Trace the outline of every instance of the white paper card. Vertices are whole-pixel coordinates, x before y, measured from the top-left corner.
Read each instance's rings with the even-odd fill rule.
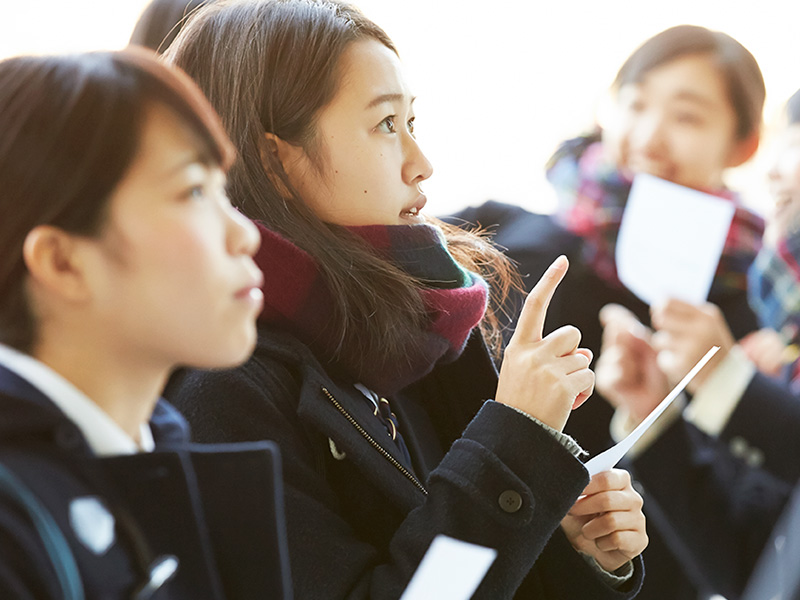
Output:
[[[472,596],[496,557],[497,550],[472,544],[442,535],[438,535],[434,539],[400,600],[468,600]]]
[[[680,299],[693,304],[706,302],[736,207],[729,201],[645,174],[639,174],[635,178],[623,215],[616,245],[616,264],[620,281],[647,304],[655,304],[670,298]]]
[[[584,465],[589,472],[590,477],[613,468],[625,455],[665,410],[679,395],[687,385],[715,354],[719,350],[719,346],[713,346],[665,398],[631,433],[618,443],[607,450],[599,454],[588,461]]]

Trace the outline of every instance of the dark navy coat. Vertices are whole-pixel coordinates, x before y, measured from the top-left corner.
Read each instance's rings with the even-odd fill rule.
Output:
[[[532,288],[555,258],[564,253],[571,262],[568,273],[555,292],[546,317],[545,334],[564,325],[573,325],[582,332],[581,346],[588,348],[598,357],[601,348],[602,330],[598,316],[600,309],[608,303],[621,304],[633,312],[645,325],[650,323],[649,306],[626,289],[612,286],[598,276],[582,261],[583,243],[581,238],[560,226],[550,215],[531,213],[517,206],[489,200],[481,206],[468,208],[444,220],[468,228],[477,224],[494,232],[493,240],[506,250],[507,256],[516,262],[528,291]],[[645,513],[648,518],[649,545],[644,554],[648,567],[648,577],[639,596],[643,600],[694,600],[703,581],[689,575],[683,560],[682,550],[673,544],[675,537],[668,523],[662,522],[645,490]],[[612,445],[609,429],[613,408],[596,392],[592,399],[572,414],[564,432],[573,436],[593,455]],[[745,292],[732,292],[716,295],[709,299],[720,307],[737,338],[757,328],[756,319],[748,304]],[[521,301],[510,311],[509,315],[518,315]],[[508,335],[513,332],[515,321],[511,321]]]
[[[287,523],[295,591],[299,599],[398,599],[436,534],[442,534],[498,550],[498,557],[474,597],[497,600],[513,598],[597,600],[631,598],[640,585],[643,573],[641,559],[635,560],[635,575],[620,592],[608,587],[568,543],[558,524],[589,480],[586,470],[551,434],[523,415],[486,399],[494,396],[497,374],[480,336],[474,333],[459,360],[436,368],[429,376],[390,399],[412,459],[406,460],[353,383],[333,379],[303,344],[289,336],[261,330],[255,354],[243,367],[228,371],[188,373],[168,394],[189,420],[197,439],[210,442],[273,439],[280,445],[284,459]]]
[[[636,477],[645,487],[649,501],[648,509],[654,516],[648,521],[656,526],[667,524],[689,565],[710,590],[724,595],[730,600],[739,597],[800,475],[800,401],[786,384],[756,372],[718,439],[712,439],[681,419],[674,423],[630,465]],[[800,540],[800,519],[795,518],[787,535]],[[800,571],[800,555],[796,555],[794,569]]]
[[[77,579],[87,599],[143,598],[200,600],[291,597],[277,449],[270,443],[202,447],[189,444],[186,424],[177,412],[161,400],[150,423],[157,449],[151,453],[101,458],[94,455],[78,429],[47,397],[17,375],[0,366],[0,520],[0,599],[65,599],[64,586]],[[155,581],[153,593],[135,596],[151,578]],[[161,585],[157,583],[177,565],[174,575]],[[48,553],[59,539],[66,545]],[[93,531],[103,532],[99,537],[86,534]]]

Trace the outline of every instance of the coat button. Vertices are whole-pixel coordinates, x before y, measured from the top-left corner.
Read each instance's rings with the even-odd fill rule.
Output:
[[[523,502],[521,495],[517,492],[512,490],[507,490],[500,494],[498,501],[502,510],[508,513],[515,513],[521,509]]]

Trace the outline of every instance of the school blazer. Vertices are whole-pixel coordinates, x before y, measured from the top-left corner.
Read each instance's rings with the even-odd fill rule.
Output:
[[[687,422],[678,419],[630,465],[638,481],[643,485],[648,496],[648,524],[671,535],[675,547],[679,547],[697,578],[711,591],[725,595],[729,600],[739,597],[762,551],[776,550],[766,544],[786,502],[800,478],[800,466],[797,459],[800,454],[800,400],[785,382],[756,373],[718,439],[712,439]],[[800,519],[794,519],[791,535],[800,535]]]
[[[17,375],[0,366],[0,597],[9,599],[134,598],[204,600],[291,597],[279,458],[276,445],[266,442],[237,445],[204,446],[189,444],[185,420],[163,400],[158,404],[150,422],[157,448],[151,453],[103,458],[95,457],[78,429],[47,397]]]
[[[573,325],[582,332],[581,346],[590,349],[597,358],[601,350],[602,330],[598,315],[601,308],[610,303],[621,304],[633,312],[640,321],[647,325],[650,321],[648,305],[624,288],[611,286],[595,274],[583,259],[583,242],[580,237],[566,230],[549,215],[530,212],[518,206],[494,201],[488,201],[479,206],[467,208],[454,215],[443,218],[447,222],[470,229],[477,225],[488,229],[493,235],[493,239],[515,263],[529,292],[550,265],[561,254],[568,257],[570,265],[565,278],[556,290],[549,306],[544,327],[545,334],[565,325]],[[672,542],[677,538],[667,523],[660,521],[650,497],[644,495],[650,543],[644,554],[648,569],[648,576],[638,597],[642,600],[670,600],[697,596],[703,581],[694,573],[692,564],[687,564],[683,551]],[[593,456],[614,444],[608,430],[614,410],[596,390],[589,401],[572,414],[565,429]],[[710,300],[719,306],[732,326],[734,335],[738,338],[757,328],[757,321],[748,304],[745,291],[714,295]],[[524,299],[521,294],[508,312],[513,317],[509,322],[506,337],[511,335]]]
[[[280,445],[284,459],[287,523],[295,593],[298,599],[398,599],[437,533],[499,550],[498,557],[475,594],[475,599],[618,599],[634,597],[644,575],[640,558],[635,560],[635,575],[620,592],[607,586],[568,543],[558,526],[562,517],[589,481],[584,467],[545,430],[525,416],[489,400],[496,388],[496,371],[478,332],[473,333],[463,354],[453,363],[437,366],[429,376],[390,399],[413,460],[409,463],[391,440],[361,393],[351,383],[328,374],[306,346],[291,336],[261,328],[254,356],[243,366],[230,371],[189,372],[169,390],[169,397],[187,417],[198,439],[210,442],[273,439]]]

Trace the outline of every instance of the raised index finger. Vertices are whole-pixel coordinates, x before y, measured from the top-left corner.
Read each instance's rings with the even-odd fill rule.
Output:
[[[531,291],[527,297],[511,340],[520,339],[526,341],[540,341],[542,337],[546,313],[555,290],[562,280],[567,271],[569,264],[565,256],[561,255],[551,264]]]

